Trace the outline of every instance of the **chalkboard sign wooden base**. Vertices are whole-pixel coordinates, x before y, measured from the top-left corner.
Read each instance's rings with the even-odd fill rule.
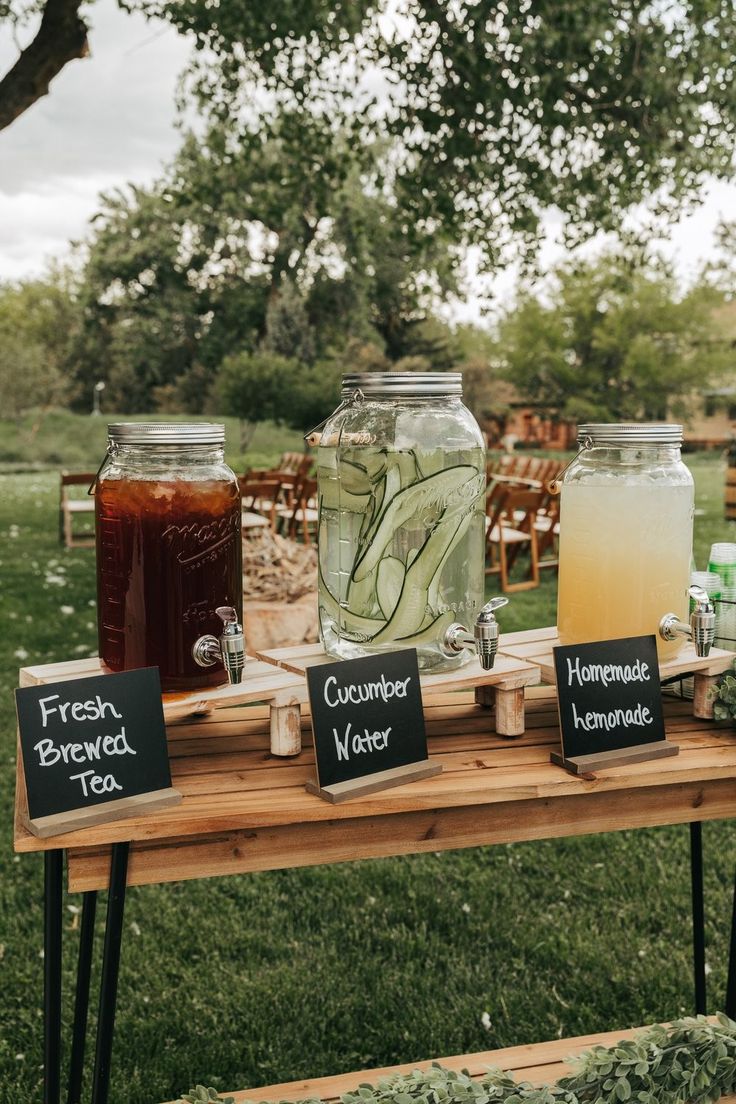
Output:
[[[679,754],[679,746],[666,740],[659,740],[654,742],[625,748],[568,758],[557,752],[551,752],[550,757],[551,762],[576,775],[580,775],[611,767],[621,766],[643,761],[673,756]]]
[[[331,803],[338,804],[353,798],[363,797],[382,790],[400,786],[410,782],[435,776],[442,772],[442,765],[429,763],[425,761],[405,765],[346,781],[323,787],[314,781],[308,781],[305,787],[308,792],[314,794]]]
[[[24,826],[37,837],[44,838],[134,816],[147,814],[180,804],[183,795],[175,788],[166,788],[95,805],[32,819],[26,815],[22,818]]]

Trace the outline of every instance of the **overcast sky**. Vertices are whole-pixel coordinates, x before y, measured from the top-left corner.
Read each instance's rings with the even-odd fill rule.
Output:
[[[101,191],[132,181],[140,184],[150,182],[178,147],[174,103],[177,79],[186,62],[190,45],[166,25],[120,12],[113,0],[99,0],[89,7],[91,58],[69,64],[51,85],[51,92],[0,134],[0,279],[15,279],[40,274],[49,259],[66,255],[69,241],[83,237]],[[691,278],[713,249],[712,231],[720,216],[736,215],[736,185],[713,184],[699,212],[680,223],[668,237],[667,252],[674,257],[683,280]],[[9,31],[0,29],[0,73],[9,67],[17,53]],[[455,319],[478,319],[478,302],[472,297],[452,306]],[[506,299],[513,285],[513,275],[507,274],[496,281],[493,290],[497,298]],[[553,242],[553,225],[542,258],[549,265],[562,255]]]
[[[174,100],[177,78],[187,61],[189,44],[166,25],[121,12],[112,0],[101,0],[85,9],[92,27],[90,35],[91,58],[71,62],[52,83],[50,93],[0,133],[0,279],[39,274],[47,258],[63,256],[70,240],[84,235],[89,217],[95,212],[99,192],[128,181],[149,182],[180,143],[174,124]],[[7,29],[0,31],[0,70],[5,71],[17,52]]]

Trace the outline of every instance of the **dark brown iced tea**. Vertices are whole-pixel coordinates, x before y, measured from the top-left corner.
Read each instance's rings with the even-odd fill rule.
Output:
[[[192,646],[198,637],[209,632],[219,637],[223,625],[215,611],[218,606],[231,605],[242,615],[241,505],[237,483],[221,481],[198,482],[121,479],[103,479],[96,487],[96,520],[99,646],[101,659],[113,672],[158,665],[163,690],[174,691],[217,685],[227,680],[221,662],[210,668],[198,667],[192,656]]]

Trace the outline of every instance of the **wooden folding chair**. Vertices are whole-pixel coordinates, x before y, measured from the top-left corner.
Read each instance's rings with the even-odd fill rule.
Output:
[[[499,487],[493,488],[487,500],[486,525],[486,574],[499,573],[502,590],[507,594],[536,588],[540,582],[537,532],[534,525],[543,495],[538,491]],[[528,577],[513,583],[509,582],[509,572],[522,547],[529,550],[530,564]]]
[[[294,539],[300,534],[305,544],[312,544],[312,532],[316,535],[319,514],[317,503],[317,480],[305,477],[294,487],[294,501],[292,507],[280,507],[276,510],[282,526],[285,526],[287,535]]]
[[[281,471],[297,474],[302,470],[305,460],[307,461],[307,470],[311,467],[312,461],[312,457],[308,454],[292,451],[283,453],[279,461],[278,468]]]
[[[558,568],[558,553],[557,549],[560,526],[560,495],[547,492],[542,492],[542,500],[534,525],[537,536],[539,568]],[[553,478],[559,468],[555,470],[550,478]]]
[[[94,533],[81,534],[73,529],[73,519],[80,515],[94,513],[95,505],[94,496],[86,494],[96,477],[94,472],[82,472],[72,473],[63,471],[60,476],[59,525],[59,538],[66,548],[79,547],[92,547],[95,543]],[[83,496],[70,499],[68,487],[84,486]]]
[[[246,529],[269,527],[275,531],[276,517],[281,489],[281,483],[280,479],[254,477],[250,475],[240,481],[240,487],[242,514],[242,529]]]

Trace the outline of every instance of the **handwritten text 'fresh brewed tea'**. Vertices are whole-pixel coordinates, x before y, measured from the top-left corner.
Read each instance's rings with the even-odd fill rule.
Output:
[[[124,724],[117,733],[94,736],[92,740],[57,742],[49,738],[43,738],[34,744],[34,750],[38,756],[40,767],[51,767],[60,763],[84,765],[114,755],[135,755],[136,751],[129,745]],[[104,720],[108,716],[120,720],[124,719],[111,702],[103,700],[99,694],[84,702],[63,702],[57,693],[40,699],[41,727],[45,729],[50,718],[56,714],[62,724]],[[124,788],[111,773],[99,774],[91,768],[69,775],[70,781],[79,781],[84,797],[120,791]]]

